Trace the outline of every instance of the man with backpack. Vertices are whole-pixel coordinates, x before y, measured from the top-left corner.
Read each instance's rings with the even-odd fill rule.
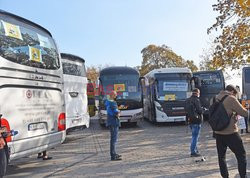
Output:
[[[237,93],[237,89],[232,85],[228,85],[225,90],[226,91],[221,91],[216,98],[216,100],[223,100],[222,103],[230,119],[229,123],[225,129],[219,131],[215,131],[216,137],[216,142],[220,172],[222,177],[225,178],[229,177],[228,171],[226,163],[226,151],[228,146],[230,149],[235,155],[237,159],[238,165],[238,170],[241,178],[245,178],[246,176],[246,166],[247,162],[246,157],[246,153],[243,144],[242,140],[238,134],[237,119],[236,115],[240,115],[247,118],[248,114],[248,110],[245,109],[239,102],[236,97]]]
[[[186,100],[185,108],[186,112],[186,117],[189,124],[192,132],[192,136],[190,148],[191,152],[191,157],[196,157],[201,156],[198,151],[197,146],[201,125],[203,118],[202,113],[203,115],[203,109],[201,106],[201,104],[199,98],[200,94],[200,90],[196,88],[192,90],[192,96]]]

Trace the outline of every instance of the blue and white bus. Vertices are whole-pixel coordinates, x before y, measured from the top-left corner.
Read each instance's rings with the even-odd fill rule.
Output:
[[[242,102],[243,106],[250,105],[250,67],[244,67],[242,70]]]
[[[99,90],[100,94],[99,103],[99,120],[101,125],[105,125],[107,118],[107,114],[105,106],[105,101],[111,90],[115,90],[118,94],[117,98],[117,102],[119,110],[121,110],[120,117],[121,122],[128,122],[133,123],[135,126],[139,120],[143,118],[142,111],[142,98],[141,93],[140,76],[138,71],[130,67],[121,67],[115,66],[117,67],[109,67],[104,69],[100,71],[99,82]]]
[[[185,103],[186,99],[191,96],[191,91],[194,85],[194,82],[192,82],[192,73],[190,69],[186,68],[163,68],[159,69],[155,69],[151,71],[144,76],[143,89],[143,111],[144,117],[150,121],[155,123],[160,122],[186,122]]]

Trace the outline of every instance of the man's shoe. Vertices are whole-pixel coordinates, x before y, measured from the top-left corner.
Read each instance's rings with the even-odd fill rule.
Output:
[[[52,157],[46,156],[42,158],[44,159],[42,160],[48,160],[52,159]]]
[[[119,157],[118,157],[114,158],[111,158],[111,161],[118,161],[123,159]]]
[[[39,159],[44,157],[42,155],[38,155],[37,158]]]
[[[116,154],[115,158],[116,157],[117,158],[121,158],[122,156],[123,155]]]
[[[198,153],[194,153],[189,156],[193,157],[198,157],[202,156]]]

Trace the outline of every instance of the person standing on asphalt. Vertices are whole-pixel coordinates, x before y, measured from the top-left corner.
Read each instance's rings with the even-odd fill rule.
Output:
[[[186,112],[186,117],[192,132],[192,136],[190,148],[191,153],[190,156],[192,157],[196,157],[201,156],[199,153],[197,146],[202,122],[203,118],[202,113],[203,115],[203,109],[201,106],[201,104],[199,98],[200,94],[200,90],[196,88],[192,90],[192,96],[186,100],[185,108]]]
[[[116,101],[117,94],[115,91],[111,91],[110,94],[110,98],[106,100],[105,104],[107,112],[107,122],[106,124],[108,128],[109,126],[110,132],[110,152],[111,160],[114,161],[122,160],[120,155],[116,153],[116,144],[118,135],[118,131],[121,124],[119,118],[120,112],[118,109],[118,107]]]
[[[47,151],[45,151],[38,153],[37,159],[38,157],[38,159],[41,158],[44,160],[49,160],[53,158],[49,156],[48,157]]]
[[[241,104],[241,99],[242,101],[241,96],[242,95],[240,91],[240,88],[237,84],[235,87],[237,91],[236,97]],[[245,117],[244,118],[246,129],[245,128],[246,133],[249,133],[248,128],[248,119],[249,118]],[[241,129],[241,134],[243,134],[243,129]]]
[[[7,132],[6,131],[2,131],[0,128],[0,178],[2,178],[6,173],[6,172],[8,161],[6,155],[7,157],[6,153],[7,147],[6,142],[3,136],[2,135],[3,132]]]
[[[240,116],[247,117],[248,115],[248,110],[243,107],[241,105],[236,97],[237,95],[237,89],[232,85],[228,85],[225,89],[225,91],[221,91],[216,98],[217,100],[221,100],[225,95],[228,95],[223,102],[224,107],[231,119],[229,124],[228,127],[221,131],[215,131],[216,137],[216,142],[218,157],[219,164],[221,176],[224,178],[228,178],[229,176],[228,169],[226,163],[226,152],[228,146],[230,149],[235,155],[237,159],[238,165],[238,170],[241,178],[245,178],[246,176],[246,167],[247,163],[246,156],[246,152],[244,148],[242,140],[238,132],[237,119],[237,115],[242,115]]]

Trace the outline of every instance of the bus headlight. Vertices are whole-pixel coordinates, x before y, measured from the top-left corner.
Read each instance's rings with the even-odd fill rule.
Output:
[[[107,117],[107,114],[101,113],[100,112],[100,117]]]
[[[137,113],[133,116],[138,117],[142,117],[142,112],[138,112],[140,113]]]

